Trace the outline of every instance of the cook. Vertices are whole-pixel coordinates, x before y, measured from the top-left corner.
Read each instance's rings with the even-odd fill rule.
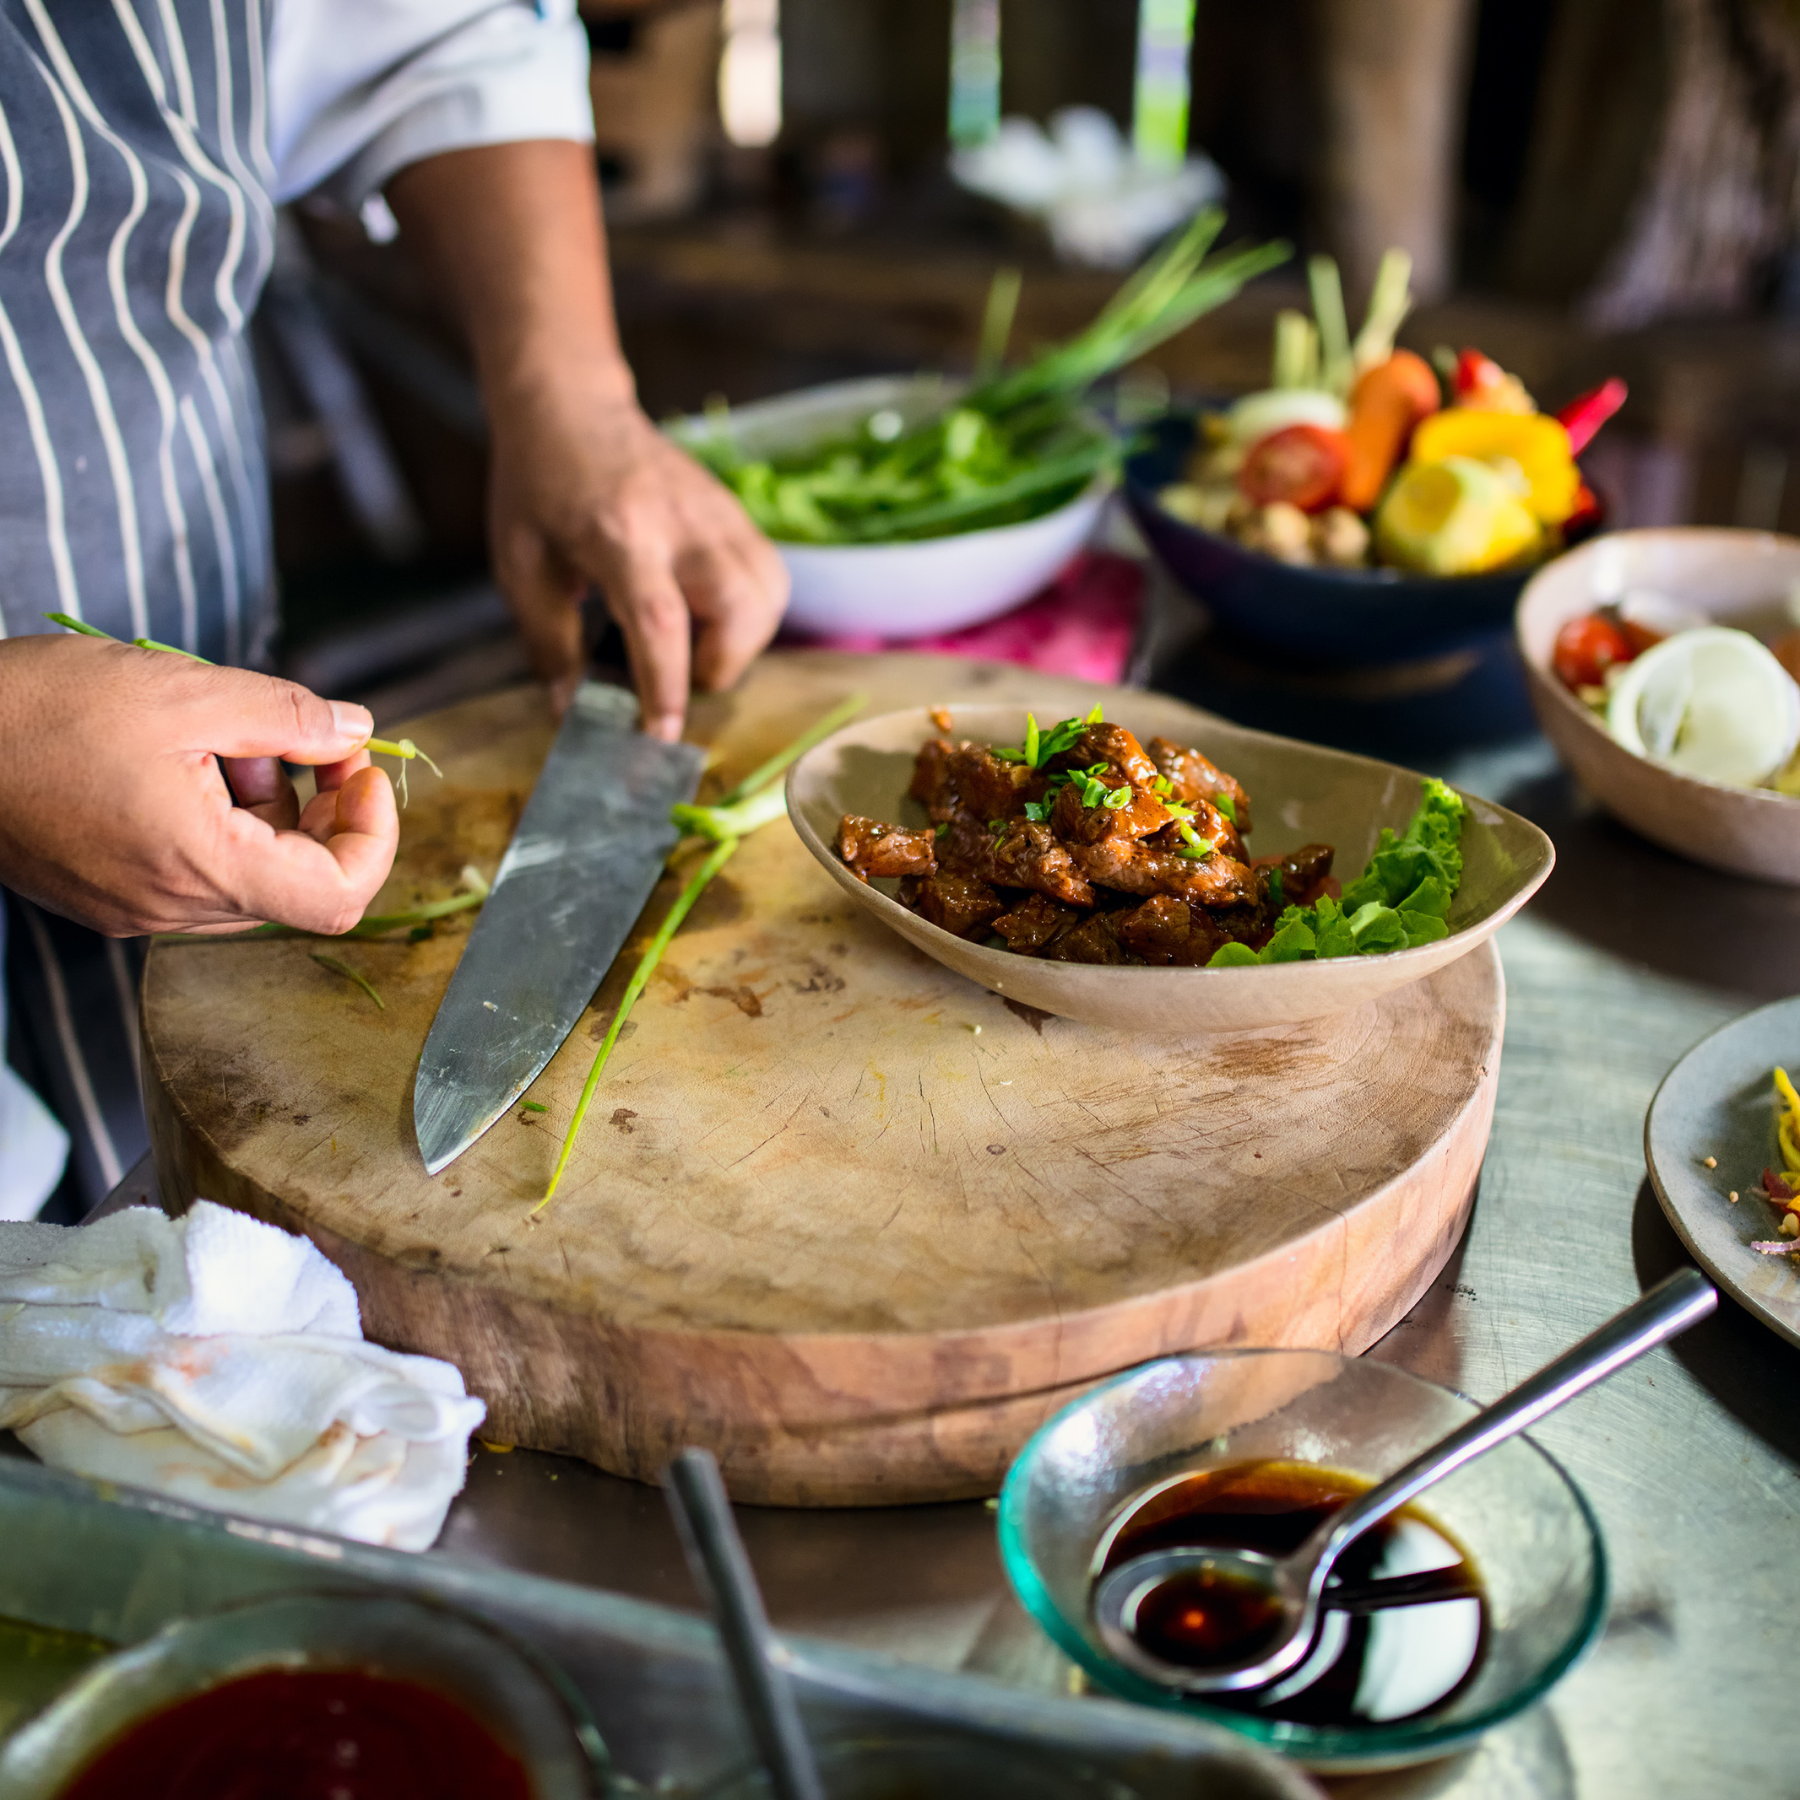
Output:
[[[613,320],[591,143],[584,34],[571,0],[160,0],[0,0],[0,768],[0,879],[6,890],[10,1062],[23,1067],[62,1125],[11,1067],[0,1067],[0,1218],[31,1215],[69,1169],[58,1206],[76,1215],[119,1180],[147,1146],[135,1072],[137,950],[118,941],[153,930],[228,931],[262,919],[333,932],[355,922],[390,870],[399,826],[388,776],[368,765],[369,713],[255,672],[272,633],[274,589],[261,419],[244,329],[270,265],[276,203],[314,192],[354,211],[381,197],[468,329],[494,447],[489,516],[494,567],[538,672],[560,705],[581,674],[580,598],[596,585],[624,631],[647,731],[678,736],[690,684],[728,686],[773,633],[786,597],[781,563],[725,490],[661,438],[638,407]],[[187,650],[225,667],[47,631],[51,610]],[[319,793],[302,814],[281,760],[315,766]]]

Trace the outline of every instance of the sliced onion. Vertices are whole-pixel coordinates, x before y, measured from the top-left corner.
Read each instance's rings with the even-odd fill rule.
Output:
[[[1791,758],[1800,742],[1800,689],[1763,643],[1744,631],[1722,627],[1707,627],[1668,638],[1630,662],[1609,695],[1606,720],[1611,733],[1626,749],[1696,777],[1742,786],[1758,786]]]

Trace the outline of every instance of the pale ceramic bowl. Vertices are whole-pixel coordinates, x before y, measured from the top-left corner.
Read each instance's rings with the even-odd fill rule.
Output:
[[[1039,590],[1080,550],[1092,535],[1113,484],[1106,476],[1054,511],[1026,522],[914,542],[840,546],[775,543],[793,584],[784,622],[788,628],[813,635],[912,638],[960,629],[1003,614]],[[751,454],[778,454],[854,433],[872,413],[889,406],[911,425],[953,398],[963,385],[935,375],[874,377],[835,383],[735,408],[729,413],[729,429]],[[678,442],[703,437],[713,428],[709,419],[689,417],[671,428]]]
[[[1472,796],[1462,838],[1466,869],[1451,914],[1447,940],[1390,954],[1235,969],[1104,967],[1044,961],[956,938],[892,899],[894,881],[862,883],[841,863],[833,847],[840,819],[846,812],[909,825],[924,823],[923,809],[906,797],[916,751],[939,731],[922,709],[857,721],[797,761],[788,780],[788,812],[804,844],[841,889],[901,936],[947,967],[1002,996],[1053,1014],[1122,1031],[1163,1035],[1235,1031],[1297,1022],[1349,1010],[1437,971],[1479,946],[1527,900],[1551,871],[1555,850],[1542,830],[1507,810]],[[1384,825],[1402,831],[1420,801],[1420,776],[1389,764],[1238,727],[1169,698],[1146,693],[1109,705],[1107,716],[1146,740],[1159,734],[1197,748],[1244,784],[1254,809],[1253,855],[1279,854],[1315,840],[1336,846],[1335,872],[1347,880],[1362,870]],[[1026,709],[1018,705],[954,706],[952,737],[1018,745],[1026,728]]]
[[[1635,590],[1649,590],[1724,624],[1741,626],[1767,641],[1793,628],[1787,597],[1800,581],[1800,540],[1745,530],[1688,528],[1616,532],[1549,563],[1528,584],[1517,607],[1516,632],[1539,722],[1572,773],[1614,816],[1664,848],[1720,870],[1800,886],[1800,800],[1698,778],[1657,764],[1626,750],[1558,678],[1550,664],[1557,632],[1566,622]]]

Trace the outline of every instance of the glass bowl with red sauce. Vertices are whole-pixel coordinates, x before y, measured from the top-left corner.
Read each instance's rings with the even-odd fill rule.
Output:
[[[1537,1702],[1593,1642],[1606,1614],[1604,1543],[1587,1500],[1556,1462],[1524,1436],[1498,1447],[1439,1484],[1339,1559],[1346,1608],[1330,1604],[1307,1663],[1280,1684],[1255,1694],[1190,1697],[1111,1653],[1094,1618],[1094,1589],[1111,1571],[1153,1551],[1215,1544],[1285,1555],[1344,1500],[1394,1471],[1478,1410],[1467,1398],[1391,1366],[1320,1350],[1249,1350],[1186,1354],[1146,1364],[1092,1390],[1042,1426],[1011,1467],[999,1503],[999,1535],[1004,1564],[1019,1598],[1043,1629],[1100,1687],[1133,1700],[1208,1718],[1326,1773],[1400,1767],[1452,1753]],[[1231,1644],[1216,1641],[1227,1610],[1188,1575],[1146,1589],[1129,1620],[1133,1648],[1172,1665],[1234,1661]],[[1405,1578],[1410,1604],[1391,1604],[1400,1590],[1370,1586]],[[1366,1595],[1379,1596],[1378,1611],[1355,1610]]]
[[[0,1750],[0,1792],[10,1800],[372,1800],[584,1800],[603,1791],[605,1751],[577,1695],[559,1673],[505,1636],[465,1614],[419,1601],[383,1595],[298,1595],[250,1603],[180,1621],[144,1642],[100,1660]]]

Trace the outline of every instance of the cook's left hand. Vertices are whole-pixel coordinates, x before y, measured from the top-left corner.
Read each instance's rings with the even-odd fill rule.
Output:
[[[773,636],[788,598],[786,567],[728,490],[656,429],[629,396],[620,396],[616,365],[587,378],[565,367],[540,382],[512,388],[494,410],[490,532],[496,576],[513,609],[539,677],[549,682],[560,711],[584,671],[579,603],[589,583],[599,588],[626,639],[646,733],[673,741],[681,734],[690,678],[706,690],[730,687]]]

